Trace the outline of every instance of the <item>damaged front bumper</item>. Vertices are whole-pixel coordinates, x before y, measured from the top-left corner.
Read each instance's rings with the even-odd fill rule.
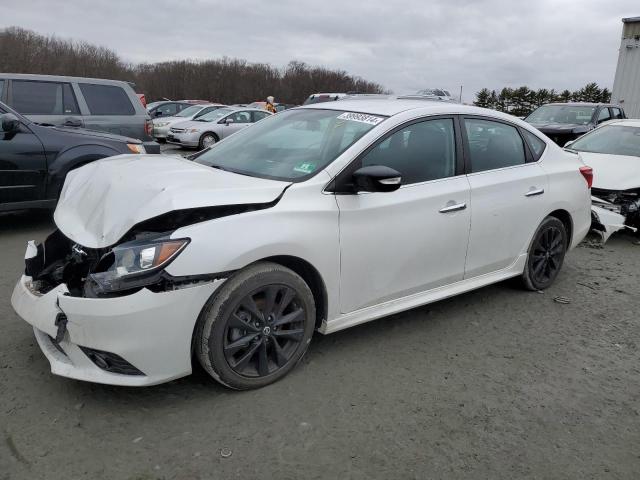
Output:
[[[613,233],[625,229],[629,229],[630,231],[637,232],[637,228],[627,224],[627,217],[621,213],[621,208],[617,205],[594,196],[592,196],[592,205],[591,209],[592,215],[592,229],[601,236],[602,243],[605,243]]]
[[[51,365],[52,373],[70,378],[113,385],[140,386],[159,384],[191,373],[191,344],[194,327],[201,310],[210,296],[224,280],[219,280],[157,293],[144,288],[132,294],[111,298],[87,298],[70,296],[66,284],[61,284],[41,295],[33,287],[31,276],[23,276],[15,287],[11,300],[12,305],[18,315],[33,326],[37,341]]]

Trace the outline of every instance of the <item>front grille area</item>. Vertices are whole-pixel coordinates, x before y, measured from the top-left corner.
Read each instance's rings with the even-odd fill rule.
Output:
[[[113,373],[137,376],[143,376],[144,373],[128,362],[121,357],[113,353],[92,349],[87,347],[79,346],[79,347],[94,364],[103,370]]]

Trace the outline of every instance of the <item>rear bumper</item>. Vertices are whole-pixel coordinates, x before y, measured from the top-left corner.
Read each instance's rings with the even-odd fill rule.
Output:
[[[223,281],[217,281],[171,291],[156,293],[143,289],[134,294],[113,298],[95,299],[69,296],[67,288],[63,283],[42,296],[31,290],[31,277],[23,276],[14,288],[11,303],[17,314],[33,326],[37,341],[51,365],[52,373],[70,378],[113,385],[140,386],[162,383],[191,373],[191,344],[194,327],[201,310],[210,296]],[[87,356],[81,347],[112,353],[120,357],[140,371],[144,375],[130,375],[110,372],[100,367]],[[57,343],[53,340],[59,332],[54,319],[63,313],[67,319],[66,330],[61,341]]]
[[[143,143],[146,153],[151,154],[160,154],[161,150],[160,149],[160,145],[158,142],[154,141],[145,141]]]

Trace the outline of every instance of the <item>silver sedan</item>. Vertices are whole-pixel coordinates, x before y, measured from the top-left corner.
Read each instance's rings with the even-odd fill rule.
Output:
[[[204,149],[242,129],[273,114],[267,111],[253,108],[231,107],[224,107],[211,112],[194,120],[177,123],[172,125],[167,136],[167,142],[185,147]]]
[[[153,119],[153,135],[158,141],[166,140],[166,138],[172,125],[189,120],[193,120],[224,106],[223,104],[211,103],[213,104],[201,104],[190,106],[176,114],[172,116],[162,117]]]

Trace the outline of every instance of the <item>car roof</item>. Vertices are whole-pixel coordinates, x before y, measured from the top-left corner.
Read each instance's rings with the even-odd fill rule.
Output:
[[[333,102],[329,102],[306,105],[295,108],[314,109],[327,109],[388,116],[392,116],[412,109],[422,109],[427,114],[445,113],[450,114],[468,114],[489,115],[500,118],[516,119],[516,117],[493,110],[423,97],[375,95],[357,96]]]
[[[129,81],[86,77],[64,76],[51,75],[33,74],[3,73],[0,73],[0,77],[8,79],[36,80],[47,81],[72,82],[72,81],[99,84],[116,85],[114,84],[123,85],[127,85],[135,89],[135,83]]]
[[[593,102],[552,102],[541,106],[550,105],[554,105],[575,106],[604,106],[621,107],[618,105],[609,103]]]

